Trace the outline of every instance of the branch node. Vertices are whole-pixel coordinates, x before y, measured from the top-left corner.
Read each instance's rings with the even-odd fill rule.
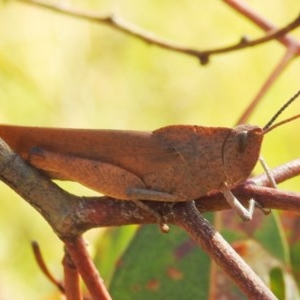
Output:
[[[209,63],[209,59],[210,57],[208,53],[204,54],[199,54],[198,58],[199,58],[201,66],[202,64],[203,66],[208,64]]]

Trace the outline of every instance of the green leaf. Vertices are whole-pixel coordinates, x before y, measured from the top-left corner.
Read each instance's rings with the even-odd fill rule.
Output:
[[[176,226],[172,226],[171,230],[169,234],[161,234],[156,225],[148,225],[140,228],[132,242],[120,260],[110,285],[110,291],[114,299],[141,299],[145,300],[150,299],[207,299],[209,294],[209,287],[210,261],[206,254],[192,241],[186,233]]]
[[[93,258],[96,266],[100,270],[101,276],[105,281],[106,286],[109,286],[112,275],[115,268],[116,262],[124,251],[130,242],[134,235],[136,231],[136,226],[134,225],[132,226],[126,226],[110,228],[106,229],[103,235],[99,236],[98,240],[95,243],[95,248],[96,252]]]
[[[270,285],[271,289],[278,299],[285,299],[285,291],[284,276],[282,271],[281,268],[277,267],[274,267],[270,272]]]

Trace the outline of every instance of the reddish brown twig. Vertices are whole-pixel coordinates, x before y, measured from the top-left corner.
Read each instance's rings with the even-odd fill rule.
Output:
[[[201,215],[192,202],[186,203],[177,203],[173,210],[175,217],[175,223],[182,227],[187,231],[194,241],[196,241],[201,247],[217,264],[228,276],[232,278],[249,299],[277,299],[257,275],[253,271],[232,248],[223,238],[218,232],[216,232],[206,219]]]
[[[300,175],[300,159],[296,159],[294,160],[286,163],[276,167],[271,170],[272,175],[276,182],[277,183],[281,183],[287,180]],[[263,173],[263,174],[255,176],[247,181],[250,182],[255,182],[255,184],[265,186],[270,186],[270,182],[265,173]]]
[[[258,92],[238,120],[236,124],[244,124],[246,123],[253,112],[262,98],[267,92],[282,73],[286,68],[295,56],[298,55],[298,49],[296,53],[294,48],[289,48],[287,50],[278,64],[260,88]]]
[[[251,40],[243,40],[225,47],[203,50],[186,47],[164,39],[131,23],[116,15],[111,15],[105,16],[86,11],[63,6],[61,5],[50,4],[50,3],[38,0],[17,0],[20,2],[44,8],[73,17],[107,25],[128,35],[132,36],[150,44],[152,44],[164,49],[196,57],[200,60],[201,64],[207,64],[210,56],[212,55],[235,51],[265,43],[271,40],[277,39],[298,27],[300,24],[300,18],[299,16],[287,25],[278,30],[274,30],[261,38]],[[273,26],[270,30],[275,28]]]
[[[34,256],[39,267],[43,274],[63,293],[65,293],[65,289],[62,283],[57,280],[51,273],[47,267],[44,260],[38,244],[36,241],[32,241],[31,244],[33,250]]]
[[[80,278],[78,270],[67,250],[66,249],[62,262],[64,268],[65,288],[65,295],[67,300],[81,300],[83,299],[80,286]]]
[[[238,12],[244,16],[248,20],[252,21],[252,23],[256,25],[260,28],[266,32],[271,32],[273,33],[278,31],[277,26],[275,25],[266,18],[253,9],[243,1],[239,0],[223,0],[223,2],[230,6],[230,7]],[[298,26],[293,22],[297,22],[298,16],[295,20],[282,29],[286,28],[286,32],[283,32],[284,34],[280,36],[279,34],[277,37],[278,41],[283,44],[288,49],[291,45],[295,45],[298,49],[300,46],[300,42],[296,39],[286,34],[289,30],[289,26],[292,26],[292,30]]]
[[[267,19],[265,18],[242,1],[238,0],[222,0],[232,8],[241,14],[260,28],[268,33],[277,35],[277,39],[282,45],[286,47],[286,51],[281,59],[278,64],[268,77],[250,104],[239,119],[238,118],[237,124],[242,124],[246,123],[250,116],[253,112],[262,98],[267,92],[276,80],[282,73],[291,61],[300,54],[300,42],[296,39],[288,35],[278,35],[278,32],[285,33],[289,32],[289,26],[296,29],[299,19],[299,17],[285,27],[279,29]]]
[[[80,274],[89,292],[94,300],[110,300],[111,298],[98,271],[95,266],[87,251],[85,243],[82,237],[74,237],[70,238],[62,238],[63,241],[68,252],[76,266],[78,271]]]

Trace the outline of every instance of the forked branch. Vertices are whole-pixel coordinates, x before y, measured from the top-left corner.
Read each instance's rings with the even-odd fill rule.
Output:
[[[80,274],[93,296],[103,294],[103,299],[111,299],[95,267],[86,251],[84,242],[80,236],[81,233],[90,228],[101,226],[115,226],[136,223],[142,224],[149,223],[155,223],[156,219],[151,215],[126,201],[117,201],[108,197],[90,198],[80,198],[67,193],[59,188],[50,180],[25,162],[17,155],[2,141],[0,145],[0,178],[11,187],[40,212],[62,239]],[[253,272],[241,259],[201,215],[192,202],[174,204],[166,203],[150,203],[153,208],[167,213],[173,211],[167,221],[183,227],[202,248],[229,274],[246,294],[253,299],[276,299]],[[236,195],[247,199],[255,193],[257,201],[264,205],[269,202],[272,209],[272,198],[283,209],[293,209],[300,212],[300,195],[284,193],[274,189],[256,186],[253,182],[260,183],[265,183],[265,178],[261,176],[235,189]],[[227,207],[226,203],[223,199],[213,198],[217,196],[203,197],[197,200],[197,207],[204,212],[209,205],[213,211]],[[300,173],[300,160],[292,162],[290,166],[276,169],[273,176],[277,179],[285,179]],[[294,202],[291,207],[286,204]],[[210,204],[215,203],[215,208]]]
[[[15,154],[3,140],[0,140],[0,179],[8,185],[21,196],[43,216],[58,235],[63,238],[77,236],[89,229],[104,226],[118,226],[132,224],[142,224],[157,223],[154,216],[141,209],[129,201],[122,201],[107,197],[79,197],[66,192],[37,170],[24,161],[19,155]],[[234,194],[243,201],[253,197],[260,202],[263,207],[274,209],[289,210],[300,213],[300,193],[284,192],[276,189],[268,188],[268,178],[264,175],[261,176],[252,178],[243,184],[233,189]],[[225,210],[229,208],[221,193],[216,193],[209,196],[202,197],[196,200],[196,204],[200,212]],[[275,168],[272,173],[277,183],[296,176],[300,174],[300,159],[299,159]],[[171,203],[157,202],[146,202],[152,208],[162,213],[167,219],[167,223],[174,223],[174,219],[171,213],[173,204]]]
[[[266,300],[277,299],[262,281],[236,252],[232,248],[224,239],[199,212],[193,202],[178,203],[174,208],[175,222],[189,233],[192,239],[200,245],[203,250],[207,253],[228,276],[232,278],[248,298],[249,299],[264,299]]]
[[[38,0],[17,0],[20,2],[54,11],[65,15],[109,26],[128,35],[139,39],[149,44],[155,45],[159,47],[170,51],[177,52],[198,58],[203,65],[208,63],[210,56],[239,50],[263,44],[272,40],[278,39],[300,26],[300,16],[298,15],[294,20],[283,27],[269,32],[261,38],[250,40],[242,38],[237,42],[224,47],[202,50],[188,47],[172,42],[160,37],[125,20],[121,17],[115,14],[107,15],[101,15],[88,11],[67,7],[65,5],[55,4]]]

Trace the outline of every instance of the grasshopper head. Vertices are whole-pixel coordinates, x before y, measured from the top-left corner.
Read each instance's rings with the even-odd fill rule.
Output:
[[[223,145],[222,152],[223,170],[225,175],[226,181],[229,186],[232,186],[246,179],[250,174],[256,164],[259,157],[260,150],[263,137],[264,134],[262,129],[260,127],[248,125],[241,125],[236,127],[230,132],[225,140]]]

